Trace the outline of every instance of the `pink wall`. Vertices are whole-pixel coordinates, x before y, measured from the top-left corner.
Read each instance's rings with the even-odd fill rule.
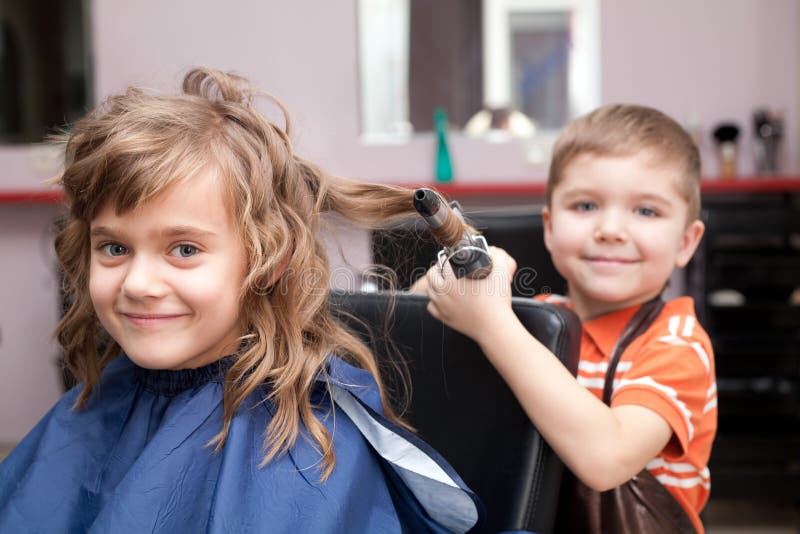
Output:
[[[755,107],[766,106],[782,110],[786,118],[786,136],[784,140],[783,167],[789,173],[798,173],[798,64],[798,23],[800,19],[800,4],[795,0],[719,0],[658,2],[654,0],[614,0],[602,3],[602,93],[604,102],[636,102],[658,107],[682,122],[697,120],[704,130],[703,156],[706,175],[718,173],[710,132],[719,120],[732,120],[746,127],[741,140],[740,174],[753,174],[751,114]]]
[[[94,24],[98,96],[135,82],[149,81],[161,87],[175,87],[179,71],[192,64],[206,64],[241,71],[285,101],[295,121],[298,146],[304,154],[334,172],[367,179],[425,181],[432,177],[433,139],[425,134],[402,146],[363,146],[359,139],[356,19],[355,2],[296,2],[254,1],[237,3],[250,6],[236,11],[209,1],[180,0],[167,3],[145,0],[134,3],[94,3]],[[797,0],[675,0],[667,3],[654,0],[617,0],[601,2],[602,102],[640,102],[663,109],[681,122],[698,121],[706,132],[705,158],[709,175],[717,172],[708,131],[718,120],[733,119],[746,126],[740,171],[745,174],[753,172],[750,149],[750,117],[754,106],[766,105],[784,110],[787,120],[785,167],[791,173],[797,172],[798,38],[797,25],[800,20]],[[458,176],[463,181],[505,180],[512,181],[542,178],[546,169],[526,163],[521,147],[454,137],[452,150]]]
[[[283,100],[291,112],[298,151],[333,172],[358,178],[425,182],[431,178],[434,145],[430,136],[421,136],[407,145],[362,147],[359,139],[356,22],[355,0],[333,2],[248,0],[225,4],[210,0],[140,0],[136,2],[91,2],[96,92],[99,98],[133,83],[173,90],[187,66],[202,64],[240,71]],[[601,4],[602,90],[604,102],[631,101],[657,106],[684,122],[695,117],[708,130],[717,119],[733,119],[748,125],[752,107],[764,104],[784,109],[787,119],[787,171],[797,173],[798,71],[798,3],[794,0],[671,0],[607,0]],[[57,210],[43,207],[0,207],[0,442],[15,441],[25,433],[60,394],[52,359],[57,352],[48,337],[56,322],[56,288],[52,272],[40,249],[41,234]],[[545,168],[527,164],[518,145],[490,144],[468,139],[454,139],[451,146],[459,181],[542,180]],[[0,148],[0,188],[36,188],[53,170],[32,147]],[[357,265],[363,261],[364,240],[354,235],[348,237]],[[709,173],[717,169],[707,140],[704,152]],[[752,172],[749,150],[743,151],[742,172]]]
[[[187,66],[202,64],[239,71],[284,101],[292,114],[295,140],[300,151],[333,172],[360,178],[396,181],[426,181],[432,177],[433,139],[423,133],[406,145],[363,146],[359,139],[356,19],[355,0],[332,2],[245,0],[236,3],[237,9],[209,0],[140,1],[133,3],[92,2],[92,21],[96,90],[99,98],[133,83],[173,90]],[[750,116],[754,106],[769,105],[786,113],[785,168],[787,173],[798,173],[798,26],[800,15],[797,0],[672,0],[615,0],[601,2],[602,102],[640,102],[659,107],[682,122],[697,121],[705,128],[707,172],[717,173],[708,133],[715,122],[729,118],[746,125],[741,170],[746,175],[753,171],[750,152]],[[463,182],[492,180],[513,181],[542,179],[545,167],[527,164],[519,145],[490,143],[454,137],[452,151],[458,178]],[[30,172],[25,149],[0,149],[1,187],[38,185],[42,174]]]
[[[50,338],[58,317],[58,294],[51,241],[50,224],[60,210],[54,206],[0,206],[0,271],[2,278],[0,284],[0,445],[16,441],[26,433],[40,416],[57,400],[60,394],[59,376],[57,364],[58,348]]]

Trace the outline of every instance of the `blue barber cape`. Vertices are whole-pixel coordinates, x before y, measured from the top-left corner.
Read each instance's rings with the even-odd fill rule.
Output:
[[[206,445],[222,427],[222,383],[230,358],[196,369],[173,371],[142,370],[123,355],[108,365],[85,410],[70,410],[80,390],[70,390],[0,465],[0,532],[172,532],[302,532],[325,533],[464,532],[479,522],[479,501],[442,457],[414,435],[384,418],[376,384],[369,373],[330,356],[327,376],[320,377],[312,395],[312,403],[320,407],[317,414],[333,438],[337,466],[325,482],[319,482],[319,454],[303,434],[289,452],[261,468],[264,432],[274,413],[262,387],[247,399],[232,421],[225,446],[219,454]]]

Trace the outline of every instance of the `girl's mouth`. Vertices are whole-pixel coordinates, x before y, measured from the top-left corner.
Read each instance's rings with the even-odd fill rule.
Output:
[[[127,319],[132,325],[139,327],[151,327],[160,326],[184,316],[186,314],[144,314],[122,313],[121,315]]]

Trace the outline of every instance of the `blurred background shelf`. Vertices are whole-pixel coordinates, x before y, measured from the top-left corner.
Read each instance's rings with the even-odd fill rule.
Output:
[[[545,191],[545,182],[500,182],[490,179],[482,181],[470,180],[469,182],[444,184],[434,183],[410,183],[402,180],[392,183],[402,183],[410,187],[434,187],[439,191],[452,198],[469,199],[498,199],[506,197],[510,199],[541,202]],[[760,176],[758,177],[742,177],[734,179],[722,179],[715,177],[704,178],[701,185],[703,192],[711,194],[720,193],[726,194],[739,193],[774,193],[800,191],[800,176]],[[64,197],[59,189],[0,189],[0,204],[9,203],[59,203]]]
[[[689,269],[691,292],[696,300],[700,317],[711,338],[715,353],[717,375],[719,428],[709,466],[712,473],[712,501],[733,501],[739,499],[795,505],[800,504],[800,190],[788,188],[781,190],[730,190],[704,194],[704,207],[707,229],[702,247]]]

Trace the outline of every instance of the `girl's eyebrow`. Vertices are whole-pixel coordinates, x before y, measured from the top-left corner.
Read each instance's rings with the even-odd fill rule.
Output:
[[[115,237],[115,232],[111,229],[107,227],[103,226],[97,226],[91,228],[90,233],[90,237]]]
[[[198,238],[209,237],[213,237],[218,234],[212,231],[192,226],[179,225],[168,227],[159,232],[162,237],[172,238],[179,237],[193,237]],[[96,226],[91,229],[90,233],[90,237],[99,237],[114,238],[119,234],[114,229],[104,226]]]
[[[163,237],[213,237],[217,235],[217,233],[212,231],[192,226],[186,226],[181,225],[169,227],[160,232]]]

